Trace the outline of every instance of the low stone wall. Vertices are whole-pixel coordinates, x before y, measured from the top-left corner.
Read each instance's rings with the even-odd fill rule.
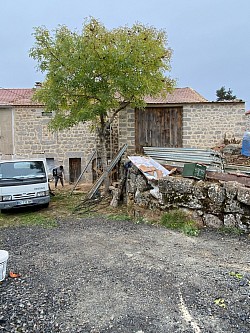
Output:
[[[250,189],[236,182],[211,182],[186,178],[179,176],[169,176],[157,181],[148,181],[146,177],[133,165],[129,170],[127,177],[127,204],[133,203],[141,207],[151,209],[159,209],[163,211],[180,208],[185,209],[192,214],[193,218],[199,220],[202,224],[206,226],[218,228],[223,226],[228,227],[236,227],[241,229],[246,232],[250,232]]]

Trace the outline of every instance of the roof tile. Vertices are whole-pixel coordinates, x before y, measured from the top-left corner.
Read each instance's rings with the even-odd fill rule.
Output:
[[[179,104],[186,103],[196,103],[209,102],[206,99],[194,90],[191,88],[188,87],[184,88],[175,88],[172,93],[167,93],[166,96],[152,97],[146,97],[145,100],[148,104],[167,104],[171,103],[175,104],[181,103]]]
[[[32,97],[34,92],[34,89],[0,89],[0,105],[35,105],[36,103],[32,101]]]
[[[149,96],[145,98],[146,103],[151,104],[167,104],[171,103],[172,104],[208,102],[206,99],[194,90],[191,88],[187,87],[185,88],[175,88],[172,93],[167,93],[166,96],[152,97]],[[36,89],[0,89],[0,105],[4,106],[13,105],[19,105],[23,106],[36,105],[36,104],[32,99],[33,94]]]

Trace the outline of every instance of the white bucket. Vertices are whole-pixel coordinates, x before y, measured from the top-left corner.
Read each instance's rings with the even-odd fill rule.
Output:
[[[0,250],[0,281],[3,281],[5,278],[7,265],[7,261],[9,256],[8,252],[4,250]]]

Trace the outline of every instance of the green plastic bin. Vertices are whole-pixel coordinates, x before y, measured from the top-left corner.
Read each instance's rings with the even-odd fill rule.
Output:
[[[196,163],[186,163],[188,164],[184,164],[184,166],[182,176],[185,177],[189,177],[197,179],[201,179],[202,181],[205,177],[206,173],[206,166]]]

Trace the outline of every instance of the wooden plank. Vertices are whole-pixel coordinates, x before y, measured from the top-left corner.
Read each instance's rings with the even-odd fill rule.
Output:
[[[165,142],[163,142],[162,146],[164,146],[169,147],[170,145],[170,111],[169,113],[168,111],[164,113],[165,125],[166,133],[166,137]]]
[[[177,125],[178,129],[177,136],[177,146],[175,147],[183,147],[183,111],[182,107],[180,108],[178,108],[178,114]]]

